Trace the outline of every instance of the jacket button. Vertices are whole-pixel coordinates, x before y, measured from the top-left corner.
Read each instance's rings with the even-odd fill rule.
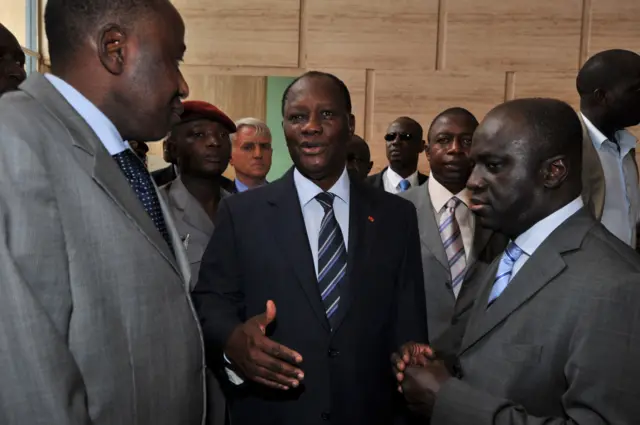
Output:
[[[321,419],[325,421],[330,421],[330,416],[331,418],[330,412],[326,411],[321,413]]]
[[[329,349],[328,354],[329,357],[334,358],[338,356],[339,356],[340,352],[337,350],[333,349]]]

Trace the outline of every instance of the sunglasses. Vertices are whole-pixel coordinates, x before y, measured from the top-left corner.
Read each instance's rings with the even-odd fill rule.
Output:
[[[396,140],[396,138],[399,138],[399,140],[404,142],[409,141],[413,138],[412,134],[408,133],[397,133],[393,132],[385,135],[384,138],[387,142],[392,142]]]

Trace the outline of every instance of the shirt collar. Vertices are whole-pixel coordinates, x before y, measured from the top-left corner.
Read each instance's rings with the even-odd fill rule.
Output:
[[[318,195],[324,191],[321,188],[300,173],[296,167],[294,170],[294,182],[298,195],[298,196],[302,209]],[[336,198],[341,200],[348,205],[350,197],[350,182],[346,167],[337,182],[326,192],[334,194]]]
[[[113,124],[99,109],[77,90],[65,81],[51,74],[45,74],[45,77],[54,87],[86,122],[100,140],[111,156],[115,155],[124,151],[127,147],[120,134]]]
[[[235,181],[235,185],[237,190],[239,193],[249,190],[249,187],[236,177]],[[267,182],[265,179],[261,184],[256,187],[259,187],[267,184]]]
[[[388,167],[385,172],[388,179],[391,184],[396,189],[400,183],[404,178],[397,173],[390,167]],[[416,171],[405,179],[410,182],[412,188],[418,186],[418,171]]]
[[[440,212],[449,200],[454,196],[460,200],[464,205],[468,207],[470,203],[471,194],[469,190],[466,188],[454,195],[447,189],[431,174],[428,180],[428,190],[433,207],[436,212]]]
[[[620,147],[620,153],[622,157],[626,156],[631,150],[635,148],[637,140],[631,133],[626,130],[620,130],[616,132],[615,136]],[[583,119],[585,126],[595,148],[600,149],[603,143],[609,140],[584,114],[580,113]]]
[[[578,197],[563,207],[540,221],[516,238],[515,243],[529,256],[533,255],[536,249],[561,225],[584,206],[582,198]]]

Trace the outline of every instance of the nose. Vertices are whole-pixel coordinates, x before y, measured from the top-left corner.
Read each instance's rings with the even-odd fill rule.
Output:
[[[179,96],[183,99],[188,98],[190,90],[188,84],[185,79],[181,72],[179,72],[179,79],[178,84]]]
[[[218,137],[217,137],[213,135],[209,135],[207,138],[207,146],[209,147],[220,148],[222,143],[221,142]]]
[[[257,144],[256,145],[253,151],[253,157],[256,159],[261,159],[263,155],[263,148],[261,145]]]
[[[310,114],[308,120],[302,129],[304,134],[318,134],[322,132],[322,128],[319,117],[315,114]]]
[[[470,191],[475,193],[480,191],[484,188],[485,184],[480,167],[474,164],[471,174],[468,179],[466,186]]]
[[[455,137],[453,140],[449,145],[448,153],[453,154],[457,154],[462,153],[463,149],[462,146],[462,142],[459,137]]]

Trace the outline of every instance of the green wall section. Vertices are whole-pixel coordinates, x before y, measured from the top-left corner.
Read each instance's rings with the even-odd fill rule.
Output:
[[[271,169],[267,177],[270,182],[280,177],[291,167],[292,163],[286,144],[282,126],[281,100],[285,89],[295,79],[290,77],[267,77],[266,108],[266,122],[271,131],[272,135],[273,157]]]

